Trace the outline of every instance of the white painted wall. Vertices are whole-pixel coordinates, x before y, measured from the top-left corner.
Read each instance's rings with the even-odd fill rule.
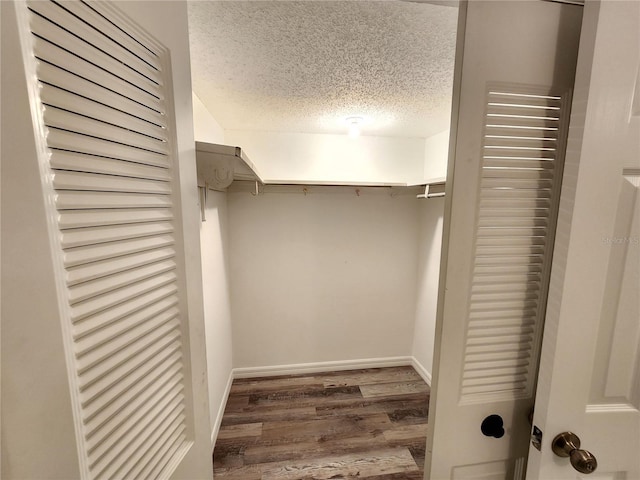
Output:
[[[212,446],[218,431],[225,405],[232,373],[232,323],[230,297],[228,224],[227,193],[209,190],[205,207],[205,221],[201,223],[200,233],[204,304],[205,330],[207,357],[210,427]],[[224,132],[217,122],[200,101],[193,93],[194,109],[194,129],[196,141],[215,143],[224,143]]]
[[[232,323],[230,297],[228,222],[227,194],[209,190],[206,206],[206,221],[202,223],[200,231],[201,238],[206,345],[207,353],[208,384],[210,404],[210,423],[212,444],[217,434],[225,404],[232,371]]]
[[[12,3],[2,1],[2,139],[12,138],[11,142],[2,142],[2,445],[2,478],[80,478],[59,311],[56,296],[44,207],[23,68],[20,56]],[[206,383],[206,365],[199,236],[199,214],[195,167],[195,155],[186,2],[127,2],[116,3],[122,10],[171,50],[174,96],[177,125],[178,168],[177,173],[181,187],[179,198],[184,228],[184,242],[186,246],[185,271],[189,328],[188,335],[191,353],[189,373],[193,384],[193,394],[190,399],[192,447],[172,478],[212,478],[208,393]]]
[[[444,197],[422,199],[419,210],[419,226],[417,292],[415,316],[415,326],[413,336],[412,354],[425,376],[430,379],[432,374],[437,302],[444,207]]]
[[[196,141],[214,143],[224,143],[224,130],[202,102],[194,92],[192,92],[194,133]]]
[[[424,171],[424,138],[405,138],[362,136],[354,139],[344,135],[225,130],[225,139],[228,144],[241,147],[258,168],[266,181],[331,182],[357,182],[417,184],[422,182]]]
[[[446,130],[430,137],[425,140],[424,172],[423,179],[427,180],[439,178],[446,178],[449,144],[450,130]]]
[[[234,348],[234,366],[243,368],[403,356],[408,357],[411,351],[414,322],[417,275],[418,209],[420,201],[412,195],[391,196],[387,193],[373,193],[364,187],[358,197],[353,188],[344,187],[341,193],[266,193],[257,197],[247,193],[228,193]]]

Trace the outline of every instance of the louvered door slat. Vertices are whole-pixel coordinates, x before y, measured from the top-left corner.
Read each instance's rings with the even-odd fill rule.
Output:
[[[169,316],[174,317],[178,316],[177,303],[177,297],[166,297],[152,304],[129,315],[108,324],[104,324],[100,328],[93,331],[89,331],[75,337],[76,341],[78,359],[84,361],[84,357],[89,354],[94,350],[100,348],[104,344],[113,341],[122,336],[127,337],[128,333],[143,324],[155,321],[155,318],[159,318]]]
[[[541,149],[543,151],[553,151],[557,145],[557,141],[554,137],[536,136],[504,135],[489,133],[485,137],[488,143],[487,148],[523,150],[524,151]]]
[[[145,250],[128,255],[124,255],[129,251],[121,250],[114,251],[114,244],[109,244],[104,246],[105,250],[105,258],[100,258],[94,257],[91,262],[67,270],[67,284],[71,287],[79,283],[88,282],[95,279],[113,275],[119,272],[125,272],[135,268],[140,269],[151,264],[173,258],[175,253],[172,247]],[[138,240],[132,240],[132,242],[138,241],[145,242],[150,240],[173,241],[172,237],[162,236],[157,237],[145,237]],[[123,248],[123,244],[118,244],[117,247]],[[140,247],[148,245],[143,243]],[[90,250],[90,252],[95,252],[95,250]]]
[[[134,57],[156,70],[161,71],[161,64],[158,53],[153,48],[149,48],[142,39],[137,39],[121,27],[116,24],[115,20],[109,19],[106,14],[100,11],[97,5],[92,4],[85,2],[64,2],[63,7],[83,23],[89,25],[95,31],[95,35],[101,35],[107,38],[112,42],[124,49],[132,53]],[[61,2],[56,2],[59,6]]]
[[[171,223],[167,222],[149,223],[120,226],[102,227],[98,227],[85,229],[67,230],[63,232],[61,237],[63,247],[68,248],[88,245],[99,244],[121,240],[159,235],[173,232],[173,227]]]
[[[50,148],[88,154],[89,155],[99,156],[133,162],[168,167],[169,161],[166,155],[153,152],[149,150],[134,148],[119,143],[91,137],[85,135],[79,136],[63,129],[53,128],[48,128],[47,142]]]
[[[167,260],[124,271],[120,271],[111,276],[73,286],[69,288],[70,292],[70,304],[74,304],[94,296],[101,295],[110,291],[130,285],[137,282],[175,269],[177,264],[172,260]]]
[[[112,396],[108,404],[98,407],[88,404],[83,412],[85,423],[88,429],[88,438],[103,426],[114,420],[118,415],[140,395],[144,392],[151,390],[153,385],[167,382],[176,383],[180,383],[182,379],[181,372],[181,368],[179,355],[175,353],[172,355],[163,357],[164,363],[160,366],[163,368],[151,368],[145,375],[139,376],[135,376],[125,379],[128,388],[122,390],[117,394]]]
[[[167,429],[174,421],[180,422],[185,418],[181,413],[184,407],[182,407],[183,397],[177,397],[173,403],[173,409],[165,409],[155,408],[147,412],[145,418],[140,423],[138,428],[134,428],[124,437],[120,438],[118,442],[114,442],[113,447],[113,451],[108,452],[104,457],[91,464],[96,473],[96,478],[103,478],[107,479],[120,478],[126,478],[129,470],[124,467],[129,463],[136,459],[124,454],[124,452],[138,452],[140,448],[146,443],[150,443],[155,435]],[[164,417],[161,413],[168,412],[170,416]]]
[[[483,249],[492,248],[532,246],[531,247],[545,246],[546,242],[544,237],[512,237],[504,236],[500,238],[477,238],[476,242],[476,246]]]
[[[166,272],[143,280],[123,286],[116,290],[110,291],[72,305],[71,310],[71,319],[74,323],[97,313],[111,308],[129,301],[149,292],[156,291],[169,284],[175,283],[176,277],[174,273],[170,272]]]
[[[496,228],[489,226],[485,227],[479,227],[477,233],[478,237],[491,237],[489,238],[498,237],[544,237],[546,233],[546,229],[543,227],[532,227],[528,228],[524,227],[508,227]]]
[[[471,361],[502,360],[515,359],[519,359],[528,357],[528,353],[526,352],[516,350],[514,351],[500,351],[496,352],[474,353],[469,353],[469,358]]]
[[[487,310],[484,311],[480,310],[473,312],[469,315],[469,325],[475,324],[491,326],[498,325],[502,323],[516,323],[519,325],[535,321],[536,316],[536,312],[535,308],[523,309],[521,305],[520,305],[515,308],[491,312]]]
[[[527,343],[518,343],[514,344],[505,344],[492,346],[490,345],[478,345],[474,346],[468,345],[466,349],[469,355],[492,353],[513,352],[522,352],[526,355]]]
[[[183,425],[185,416],[181,414],[172,422],[167,421],[159,422],[152,434],[148,437],[141,436],[139,440],[134,446],[136,452],[146,452],[146,454],[139,454],[128,458],[127,462],[118,463],[107,469],[99,478],[109,479],[120,476],[126,477],[133,474],[132,470],[141,463],[157,449],[160,449],[163,444],[173,445],[173,441],[178,441],[182,436],[184,429]],[[175,416],[178,409],[171,413]],[[146,437],[146,441],[142,440]],[[160,464],[164,467],[164,463]]]
[[[67,210],[61,211],[59,219],[60,227],[64,229],[111,225],[120,225],[134,223],[140,223],[166,221],[170,221],[173,217],[170,209],[148,209],[127,209],[113,210],[109,209],[95,210]]]
[[[59,210],[78,209],[119,208],[148,208],[171,207],[171,198],[163,194],[157,195],[149,194],[143,195],[126,192],[96,192],[70,191],[61,191],[56,193],[56,203]]]
[[[553,95],[547,95],[540,93],[527,93],[522,91],[514,92],[492,90],[490,93],[491,95],[488,102],[490,104],[500,103],[505,104],[511,104],[529,106],[545,106],[560,108],[563,104],[560,97]]]
[[[500,348],[500,346],[510,348],[514,345],[521,345],[524,350],[528,350],[529,346],[533,339],[532,335],[499,335],[491,338],[483,337],[472,337],[467,339],[466,344],[465,352],[470,351],[471,347],[478,346],[482,346],[492,350]]]
[[[144,401],[136,402],[136,408],[121,415],[120,423],[111,430],[105,432],[104,436],[94,436],[89,450],[90,457],[95,459],[96,462],[103,458],[115,444],[117,440],[125,440],[128,435],[134,435],[131,431],[131,425],[138,423],[143,419],[146,412],[165,409],[172,404],[174,406],[181,401],[180,396],[183,387],[175,385],[166,385],[155,393],[153,397],[139,397]],[[162,400],[154,408],[153,403],[154,397]]]
[[[493,245],[479,245],[477,248],[478,255],[483,256],[498,255],[517,256],[540,255],[544,253],[544,245],[533,244],[523,245],[522,246],[506,244],[497,246]]]
[[[117,125],[127,125],[127,129],[142,135],[145,135],[153,139],[162,140],[166,139],[166,131],[161,127],[115,108],[107,106],[101,103],[77,94],[71,93],[43,83],[41,91],[41,98],[44,105],[58,108],[65,110],[74,112],[85,117],[96,119],[106,124]]]
[[[64,256],[65,266],[69,268],[88,263],[96,262],[110,258],[118,257],[151,250],[172,245],[174,241],[173,237],[169,235],[157,235],[159,236],[145,237],[135,239],[98,245],[92,245],[84,247],[77,247],[66,251]]]
[[[499,138],[522,139],[526,141],[533,138],[557,142],[556,127],[540,128],[528,127],[521,125],[487,124],[485,127],[486,135],[493,142],[495,138]]]
[[[495,369],[507,374],[525,371],[522,369],[526,369],[529,360],[525,354],[523,357],[519,357],[514,359],[506,360],[476,361],[469,361],[470,368],[468,368],[465,377],[468,378],[478,378],[485,377],[485,372],[489,369]],[[523,333],[531,333],[532,329],[522,328]],[[487,335],[491,335],[491,333],[487,331]]]
[[[503,228],[536,227],[546,227],[548,223],[548,218],[544,216],[535,216],[535,211],[532,216],[521,215],[516,217],[502,216],[492,216],[488,215],[478,220],[478,228],[497,229]]]
[[[476,266],[474,281],[478,279],[483,278],[488,275],[497,275],[497,276],[514,274],[519,275],[527,275],[538,274],[542,271],[539,265],[530,265],[526,264],[518,265],[510,265],[492,265]]]
[[[109,6],[88,1],[28,1],[27,8],[37,77],[35,81],[41,108],[39,120],[50,151],[49,162],[57,231],[65,283],[67,334],[72,345],[74,397],[78,412],[83,479],[146,478],[154,473],[169,476],[168,465],[176,464],[176,456],[188,449],[187,407],[188,384],[184,358],[181,268],[175,233],[181,224],[174,205],[174,134],[169,128],[172,114],[166,104],[168,52],[130,23],[121,28],[122,18]]]
[[[79,338],[90,334],[93,332],[99,332],[104,328],[117,323],[130,316],[133,316],[147,309],[152,309],[155,304],[164,304],[164,302],[175,302],[176,287],[167,285],[152,292],[147,293],[125,303],[120,304],[116,307],[84,319],[76,324],[74,330],[75,338]],[[95,340],[89,339],[88,342]]]
[[[155,368],[160,368],[163,362],[168,360],[172,354],[179,354],[180,344],[176,341],[179,333],[173,329],[171,336],[156,339],[156,343],[148,345],[146,349],[135,352],[128,358],[126,363],[108,372],[102,376],[91,375],[92,371],[85,375],[80,386],[82,403],[86,405],[92,404],[99,405],[95,402],[114,398],[121,394],[129,379],[138,379],[150,372]]]
[[[542,207],[538,207],[535,205],[531,205],[528,207],[520,208],[516,208],[512,205],[508,206],[504,205],[500,208],[492,208],[483,206],[483,209],[486,213],[486,217],[491,218],[528,218],[532,216],[535,218],[549,218],[549,213],[548,208]]]
[[[132,411],[139,409],[145,403],[149,397],[153,397],[162,389],[171,388],[182,383],[182,375],[179,368],[175,364],[164,371],[160,371],[155,375],[151,375],[146,377],[128,391],[131,397],[127,398],[121,397],[104,408],[87,423],[87,429],[88,449],[90,450],[120,424],[130,415]]]
[[[68,90],[71,95],[106,107],[121,112],[134,119],[139,119],[157,127],[162,128],[165,124],[165,120],[159,111],[146,105],[136,98],[128,97],[125,91],[116,90],[107,85],[100,83],[101,79],[90,76],[90,72],[73,72],[62,66],[41,60],[37,64],[38,77],[42,86],[50,89],[50,95],[56,95],[51,91],[62,92]],[[69,85],[73,85],[73,90],[69,90]]]
[[[135,468],[131,470],[131,475],[137,478],[159,478],[163,475],[166,468],[166,463],[161,461],[163,458],[172,457],[180,447],[185,440],[184,429],[178,426],[173,428],[167,436],[167,440],[162,442],[160,438],[155,442],[152,448],[149,448],[147,454],[141,458],[139,463]]]
[[[538,294],[536,290],[523,290],[521,291],[509,291],[490,293],[486,292],[472,293],[472,300],[479,303],[486,302],[504,301],[529,300],[538,298]]]
[[[66,5],[58,3],[28,0],[29,8],[51,24],[56,25],[68,32],[72,31],[82,40],[98,51],[93,54],[103,54],[118,62],[123,66],[153,82],[157,86],[161,85],[162,80],[159,70],[144,62],[140,62],[138,58],[129,51],[116,43],[106,35],[102,34],[91,25],[83,22],[79,22]]]
[[[174,285],[165,285],[153,291],[146,293],[124,303],[118,305],[89,317],[84,317],[75,322],[74,327],[74,331],[77,336],[81,336],[87,333],[101,328],[136,312],[168,297],[172,296],[177,293],[177,287]]]
[[[134,70],[126,67],[123,63],[113,59],[82,39],[78,33],[74,35],[38,15],[32,15],[31,29],[35,36],[54,45],[64,51],[71,52],[82,61],[92,65],[101,70],[106,77],[112,76],[117,81],[130,85],[147,96],[158,101],[162,100],[161,93],[159,86]]]
[[[92,387],[96,389],[100,388],[113,377],[116,373],[129,372],[132,366],[136,366],[133,362],[144,357],[148,351],[154,348],[162,342],[167,342],[167,340],[176,337],[177,322],[167,319],[164,324],[160,324],[145,335],[141,336],[125,346],[121,349],[115,350],[113,354],[104,357],[103,361],[89,365],[79,371],[84,379],[86,376],[87,386],[86,391],[91,393]]]
[[[96,66],[91,63],[48,41],[42,37],[34,37],[34,52],[37,58],[42,61],[58,67],[83,78],[90,82],[104,87],[158,113],[162,112],[161,100],[142,89],[137,88],[129,83],[121,81],[115,76],[109,74],[107,70]]]
[[[553,171],[550,171],[542,169],[526,169],[518,165],[517,167],[509,166],[505,166],[497,168],[492,166],[485,166],[484,178],[488,179],[492,178],[501,179],[542,180],[553,180]]]
[[[92,346],[84,352],[78,354],[79,364],[79,371],[82,373],[95,366],[112,356],[117,352],[125,348],[144,337],[153,333],[158,327],[163,325],[168,322],[177,318],[178,314],[177,309],[173,308],[165,311],[152,318],[149,318],[126,331],[120,331],[118,335],[113,336],[109,339],[98,344]]]
[[[512,99],[507,99],[495,101],[493,97],[491,102],[488,102],[488,116],[493,117],[501,115],[509,117],[519,116],[523,118],[537,118],[547,122],[559,120],[559,106],[530,104],[526,98],[521,102],[513,102]]]
[[[126,410],[122,410],[117,418],[117,423],[113,424],[108,424],[97,433],[93,435],[88,443],[89,446],[88,453],[98,459],[104,455],[106,448],[110,446],[114,438],[123,437],[129,427],[129,424],[139,421],[144,412],[147,411],[154,398],[161,398],[168,402],[177,397],[183,388],[178,384],[163,384],[159,388],[146,391],[133,402],[126,406]]]
[[[53,127],[95,138],[143,150],[162,155],[166,154],[166,146],[164,142],[119,126],[114,126],[110,124],[56,108],[57,107],[45,106],[44,117],[46,126]]]
[[[502,188],[481,188],[480,195],[480,201],[502,199],[503,201],[520,200],[525,200],[542,201],[551,199],[551,191],[544,189],[518,190],[505,186]]]
[[[54,187],[58,190],[72,190],[122,192],[133,193],[150,193],[171,194],[171,187],[170,183],[153,180],[105,175],[95,175],[88,173],[80,172],[56,171],[53,177]]]
[[[53,151],[51,157],[51,166],[58,170],[67,170],[79,172],[131,177],[136,178],[142,178],[165,181],[170,181],[170,175],[167,169],[109,158],[91,156],[89,155],[63,151]],[[83,206],[83,203],[77,201],[69,206]]]
[[[514,166],[514,160],[502,157],[503,156],[491,156],[485,159],[485,164],[487,168],[503,169],[518,168],[538,171],[553,170],[555,165],[546,158],[532,158],[528,156],[525,158],[520,158],[516,160],[517,164],[518,165]]]
[[[524,189],[539,191],[537,190],[550,190],[552,186],[552,180],[541,178],[527,178],[528,176],[512,178],[511,174],[505,179],[495,177],[495,175],[490,175],[483,183],[483,188],[494,189],[509,189],[513,190]]]
[[[477,393],[489,392],[493,389],[498,388],[504,390],[509,389],[509,384],[518,383],[526,380],[526,370],[521,370],[514,373],[505,373],[496,378],[499,381],[493,381],[489,378],[484,378],[480,377],[476,378],[463,378],[463,385],[470,391],[474,391]]]

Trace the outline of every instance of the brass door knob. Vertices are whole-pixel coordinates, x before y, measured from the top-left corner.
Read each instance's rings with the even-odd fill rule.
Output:
[[[589,474],[596,470],[597,466],[597,460],[593,454],[585,450],[580,449],[581,442],[578,436],[571,432],[563,432],[555,437],[552,443],[552,449],[555,454],[561,457],[569,457],[572,466],[579,472],[585,474]]]

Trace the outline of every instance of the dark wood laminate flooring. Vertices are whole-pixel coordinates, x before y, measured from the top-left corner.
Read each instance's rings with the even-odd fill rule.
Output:
[[[422,480],[424,462],[429,393],[429,387],[411,366],[234,380],[213,454],[215,480],[314,480],[354,478],[372,480]]]

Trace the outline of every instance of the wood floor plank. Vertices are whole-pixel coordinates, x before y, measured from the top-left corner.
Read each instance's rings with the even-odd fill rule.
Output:
[[[251,394],[249,397],[249,404],[260,407],[265,406],[281,406],[286,405],[303,406],[329,404],[346,399],[357,399],[362,398],[360,388],[356,386],[350,386],[327,389],[307,389],[309,388],[300,389],[296,388],[289,391],[281,391],[265,393]]]
[[[318,378],[314,376],[304,376],[302,377],[271,377],[255,379],[246,379],[241,383],[234,382],[230,390],[230,394],[247,394],[259,392],[265,392],[273,390],[291,389],[293,387],[321,388],[324,386],[322,381]]]
[[[419,393],[393,398],[379,398],[357,399],[349,401],[336,402],[332,404],[327,404],[316,407],[317,416],[376,413],[382,412],[386,413],[392,421],[405,423],[426,422],[428,410],[428,396],[423,393]]]
[[[389,368],[382,371],[376,371],[378,370],[349,374],[351,375],[333,375],[321,377],[321,381],[325,387],[351,386],[356,385],[360,386],[365,385],[375,385],[383,383],[390,383],[418,381],[422,379],[415,371],[404,368],[400,369],[396,368]]]
[[[384,431],[383,434],[386,440],[392,443],[405,442],[408,440],[413,440],[422,438],[426,438],[427,430],[427,423],[421,424],[403,425]]]
[[[372,385],[364,385],[360,387],[363,398],[385,397],[403,395],[413,393],[424,393],[428,392],[428,386],[422,381],[411,381],[407,382],[387,383]]]
[[[250,466],[245,466],[234,468],[214,468],[214,480],[262,480],[263,466],[261,465],[252,465]]]
[[[296,441],[311,436],[322,441],[327,438],[338,436],[342,433],[349,433],[358,432],[363,433],[383,430],[392,427],[391,423],[387,415],[382,413],[377,413],[366,415],[346,415],[338,417],[331,417],[315,418],[310,420],[283,422],[267,422],[262,432],[262,440],[277,439],[284,439],[288,441]]]
[[[390,445],[381,432],[367,432],[365,433],[349,434],[323,439],[312,439],[302,442],[295,442],[295,456],[299,458],[313,458],[321,456],[338,455],[346,453],[360,452],[376,448],[383,448]],[[288,443],[269,445],[262,443],[253,446],[248,446],[244,451],[244,465],[282,461],[292,457],[292,445]]]
[[[228,413],[241,410],[249,405],[249,395],[230,395],[227,401],[225,408],[225,414]]]
[[[263,427],[263,423],[248,423],[245,424],[222,426],[219,431],[217,439],[221,440],[234,439],[242,438],[259,437],[262,435]]]
[[[358,479],[376,480],[391,479],[421,480],[425,454],[429,388],[412,368],[408,367],[369,369],[236,380],[232,386],[213,454],[215,479],[269,480]]]
[[[312,406],[304,406],[306,407],[289,408],[261,409],[246,411],[242,411],[224,414],[221,425],[230,425],[246,423],[301,420],[315,418],[317,414],[316,408]]]
[[[262,476],[262,480],[325,480],[340,478],[356,478],[360,479],[382,474],[390,474],[420,471],[408,449],[404,448],[391,449],[373,450],[357,454],[350,454],[312,459],[299,461],[285,466],[279,466],[265,469]]]

